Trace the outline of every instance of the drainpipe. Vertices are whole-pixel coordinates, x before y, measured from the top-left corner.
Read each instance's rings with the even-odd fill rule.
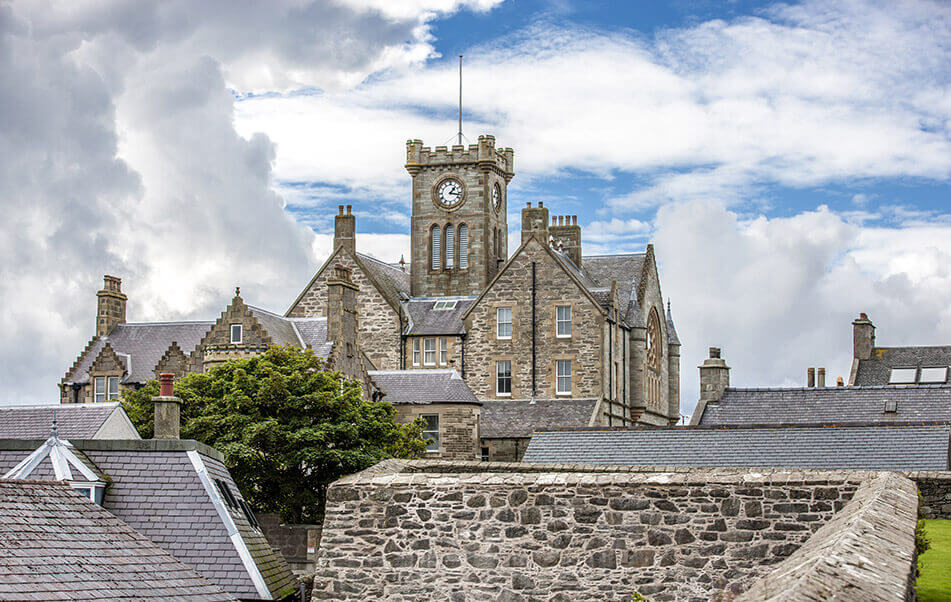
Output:
[[[532,383],[532,399],[535,400],[537,388],[536,381],[536,262],[532,262],[532,277],[531,300],[531,341],[532,363],[531,367]]]
[[[460,357],[461,367],[461,377],[465,380],[465,342],[467,337],[466,333],[463,333],[460,338],[461,358]]]

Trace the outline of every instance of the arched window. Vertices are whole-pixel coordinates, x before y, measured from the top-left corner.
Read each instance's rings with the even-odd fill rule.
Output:
[[[440,235],[441,231],[439,227],[434,225],[431,229],[431,269],[436,270],[441,269],[441,252]]]
[[[660,370],[661,364],[661,352],[660,348],[661,338],[660,322],[656,308],[652,308],[648,319],[647,330],[647,366],[655,370]]]
[[[451,225],[447,225],[445,231],[446,265],[446,269],[454,269],[454,227]]]
[[[459,269],[465,269],[468,267],[468,227],[464,224],[459,226]]]
[[[648,407],[663,411],[661,404],[662,398],[661,361],[662,357],[661,340],[661,329],[659,317],[656,308],[652,308],[649,315],[647,325],[646,355],[644,376],[645,400]]]

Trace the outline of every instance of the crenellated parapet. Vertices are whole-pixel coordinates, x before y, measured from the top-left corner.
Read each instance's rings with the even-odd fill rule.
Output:
[[[510,148],[495,148],[495,137],[491,135],[483,135],[478,138],[478,144],[429,147],[423,145],[422,139],[407,140],[407,161],[405,167],[412,176],[415,176],[426,167],[443,168],[448,165],[475,164],[483,171],[495,171],[504,177],[507,183],[514,175],[514,150]]]

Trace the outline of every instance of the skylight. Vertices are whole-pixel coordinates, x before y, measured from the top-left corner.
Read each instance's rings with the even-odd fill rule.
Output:
[[[913,384],[916,382],[917,372],[917,368],[893,368],[890,373],[889,384]]]
[[[437,301],[434,306],[433,310],[452,310],[456,308],[458,301],[444,301]]]
[[[947,379],[948,366],[942,367],[922,367],[919,381],[920,383],[941,384],[945,383]]]

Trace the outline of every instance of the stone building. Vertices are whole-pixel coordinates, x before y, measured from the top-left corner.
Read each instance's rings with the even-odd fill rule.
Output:
[[[679,421],[679,340],[668,308],[664,307],[653,247],[649,244],[643,253],[603,256],[584,255],[577,216],[551,216],[542,201],[521,210],[521,245],[511,255],[508,248],[507,186],[514,175],[514,151],[496,147],[494,136],[480,136],[477,145],[429,148],[419,140],[408,140],[406,168],[412,178],[411,263],[386,264],[357,252],[355,217],[350,206],[340,207],[335,220],[334,251],[286,312],[288,318],[325,316],[325,279],[335,265],[348,266],[359,288],[359,343],[376,367],[383,370],[456,370],[482,403],[480,455],[488,459],[519,459],[534,428],[645,424],[666,425]]]
[[[895,346],[885,347],[876,345],[875,326],[864,312],[853,323],[853,360],[848,381],[848,386],[893,385],[939,385],[948,384],[948,370],[951,365],[951,345],[937,346]]]
[[[96,333],[69,369],[59,385],[61,403],[101,402],[119,399],[123,388],[138,388],[166,371],[179,378],[190,372],[200,372],[233,359],[250,357],[263,352],[271,345],[286,345],[310,349],[326,360],[329,367],[363,383],[365,391],[372,392],[373,388],[366,371],[373,366],[361,351],[357,341],[357,286],[352,280],[349,268],[337,264],[323,284],[325,302],[330,305],[332,318],[321,316],[289,318],[246,304],[238,289],[227,307],[215,321],[131,323],[126,321],[126,295],[121,292],[121,279],[106,275],[104,289],[99,291]]]

